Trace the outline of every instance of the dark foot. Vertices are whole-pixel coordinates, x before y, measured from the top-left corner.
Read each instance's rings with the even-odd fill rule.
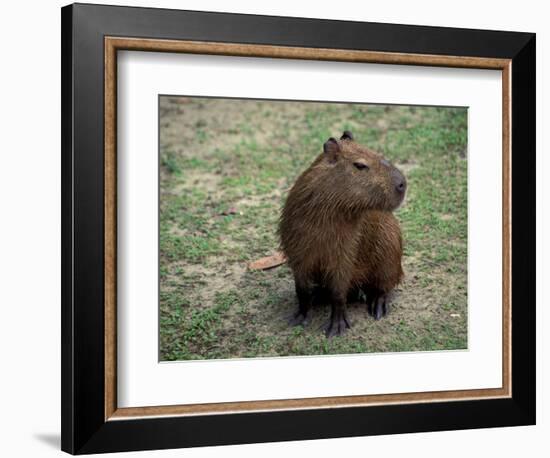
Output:
[[[340,336],[344,334],[351,326],[345,311],[340,312],[335,314],[333,312],[329,321],[324,328],[325,334],[327,338],[335,336]]]
[[[303,314],[299,309],[297,312],[291,315],[288,319],[288,321],[289,325],[294,327],[297,326],[305,326],[310,323],[309,322],[309,318],[307,314]]]
[[[368,300],[367,309],[368,313],[376,320],[379,320],[388,314],[387,298],[386,294],[381,294],[376,297],[369,301]]]

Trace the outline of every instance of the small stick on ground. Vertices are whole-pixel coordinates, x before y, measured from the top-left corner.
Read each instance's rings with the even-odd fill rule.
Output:
[[[265,270],[273,268],[284,264],[287,260],[285,256],[282,252],[275,252],[273,255],[262,258],[252,262],[248,264],[248,268],[252,270]]]

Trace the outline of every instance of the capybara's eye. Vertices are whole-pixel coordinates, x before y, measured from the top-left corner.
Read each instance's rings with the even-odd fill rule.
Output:
[[[362,170],[368,170],[369,168],[367,164],[360,162],[354,162],[354,165],[357,169]]]

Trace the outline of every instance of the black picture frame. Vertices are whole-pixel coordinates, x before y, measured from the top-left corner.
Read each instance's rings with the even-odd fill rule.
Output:
[[[535,184],[535,34],[526,33],[278,17],[80,4],[62,7],[62,387],[62,450],[76,454],[356,436],[535,424]],[[106,421],[104,409],[105,388],[104,259],[104,36],[204,41],[455,56],[463,56],[511,59],[512,220],[512,394],[511,398],[383,405],[211,415],[182,416]]]

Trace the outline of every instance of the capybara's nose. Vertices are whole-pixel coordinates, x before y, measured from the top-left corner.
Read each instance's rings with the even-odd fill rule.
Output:
[[[407,185],[406,180],[402,173],[397,169],[393,169],[392,172],[392,182],[397,192],[401,194],[405,193]]]
[[[404,180],[403,180],[396,185],[396,190],[401,193],[404,193],[406,189],[406,184]]]

